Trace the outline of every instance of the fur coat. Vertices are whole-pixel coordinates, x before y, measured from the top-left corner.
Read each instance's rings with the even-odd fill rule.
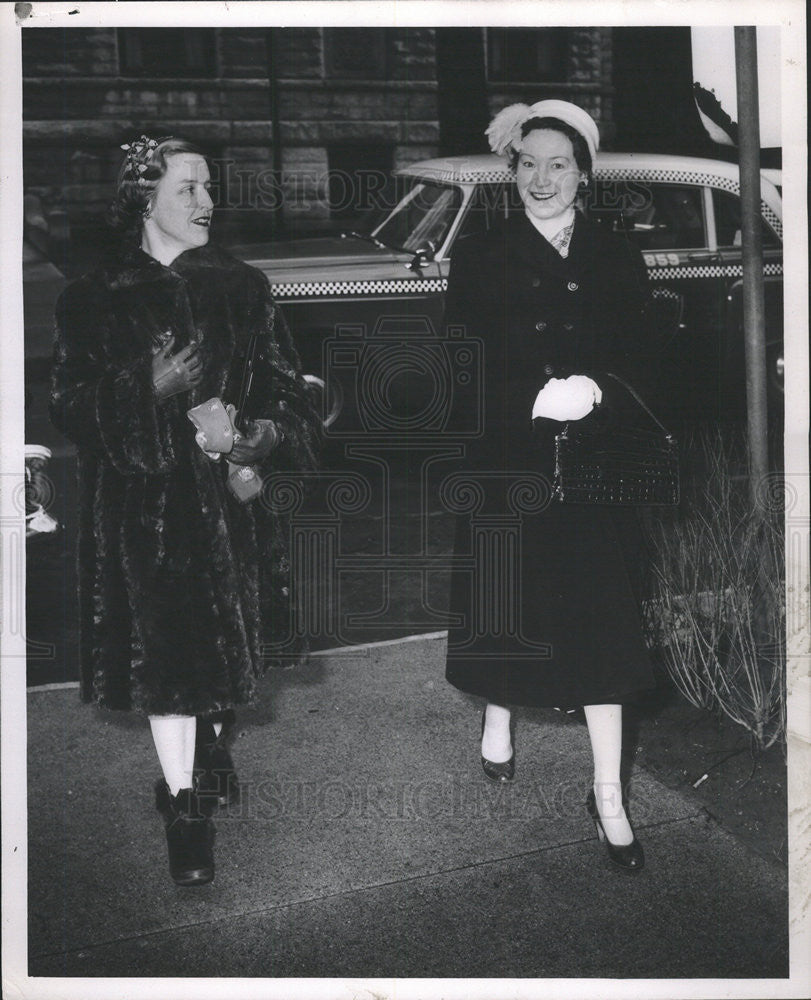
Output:
[[[214,462],[198,447],[187,409],[214,396],[235,402],[249,339],[255,332],[268,341],[278,385],[261,416],[275,420],[285,439],[263,464],[262,473],[299,473],[314,469],[320,424],[308,398],[291,335],[262,274],[213,245],[183,252],[168,268],[137,248],[124,249],[120,256],[69,286],[58,301],[50,412],[53,423],[77,445],[79,486],[80,691],[83,699],[111,708],[154,714],[206,714],[252,700],[256,680],[276,644],[289,654],[291,587],[286,521],[271,510],[266,494],[243,506],[227,489],[225,461]],[[151,363],[154,345],[168,331],[174,334],[176,350],[197,339],[204,366],[203,382],[193,389],[159,402],[152,387]]]
[[[642,632],[638,601],[645,559],[635,510],[549,502],[554,468],[554,436],[561,423],[531,416],[535,396],[548,380],[578,373],[590,375],[603,390],[603,403],[582,422],[626,420],[640,408],[605,372],[619,374],[656,407],[652,378],[647,277],[641,256],[629,241],[577,215],[567,258],[562,258],[521,212],[495,230],[463,240],[455,251],[449,280],[445,323],[481,341],[483,353],[483,434],[468,445],[463,474],[482,490],[482,503],[475,516],[459,515],[455,546],[458,568],[452,573],[447,678],[454,686],[497,703],[567,707],[621,701],[654,683]],[[538,493],[547,503],[533,507],[526,481],[547,483]],[[503,521],[518,533],[509,542],[498,533]]]

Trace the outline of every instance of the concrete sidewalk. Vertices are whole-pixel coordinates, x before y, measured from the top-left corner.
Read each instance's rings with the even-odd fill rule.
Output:
[[[315,656],[307,667],[271,672],[261,683],[261,708],[241,711],[234,753],[243,787],[242,803],[217,817],[216,881],[199,889],[180,889],[169,880],[163,831],[151,797],[158,766],[145,720],[81,706],[75,689],[32,691],[28,697],[29,771],[29,974],[35,976],[783,978],[789,974],[786,870],[753,854],[688,800],[637,768],[632,775],[631,804],[635,828],[646,849],[647,868],[635,876],[613,869],[583,808],[592,765],[586,730],[554,712],[522,710],[517,715],[517,775],[509,787],[487,782],[477,757],[480,705],[444,682],[444,639],[435,636]]]

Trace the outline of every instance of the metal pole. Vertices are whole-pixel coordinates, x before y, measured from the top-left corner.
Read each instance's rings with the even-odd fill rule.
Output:
[[[271,127],[272,131],[272,167],[274,184],[272,213],[273,217],[272,231],[273,237],[277,237],[284,232],[285,223],[284,219],[282,195],[282,145],[278,65],[278,52],[279,48],[278,29],[268,28],[266,34],[266,42],[268,57],[268,71]]]
[[[763,259],[760,204],[760,143],[756,27],[734,27],[738,115],[743,265],[743,318],[745,349],[750,492],[753,498],[768,472],[768,450],[764,292],[763,283]]]

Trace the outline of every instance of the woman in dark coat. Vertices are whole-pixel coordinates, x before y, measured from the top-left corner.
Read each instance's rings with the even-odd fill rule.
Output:
[[[207,161],[195,146],[176,138],[154,140],[144,137],[127,146],[110,217],[121,238],[118,253],[98,269],[67,287],[57,306],[51,420],[77,445],[80,503],[78,555],[81,629],[81,698],[112,709],[137,711],[148,716],[164,778],[156,788],[158,808],[164,816],[172,879],[183,885],[203,884],[213,878],[211,811],[237,793],[233,765],[224,742],[234,706],[251,701],[263,664],[263,642],[285,635],[290,589],[284,525],[261,496],[244,503],[229,489],[227,461],[217,461],[198,444],[187,410],[211,398],[235,401],[250,337],[257,334],[271,360],[275,387],[261,414],[227,455],[234,473],[312,470],[319,431],[291,337],[264,275],[208,243],[213,206]]]
[[[470,484],[481,491],[475,538],[470,517],[459,516],[455,553],[463,562],[452,578],[451,609],[457,621],[448,632],[447,678],[454,686],[487,699],[482,725],[482,764],[488,777],[510,781],[514,772],[509,705],[584,707],[596,768],[586,805],[613,860],[626,869],[641,869],[644,855],[625,815],[620,785],[621,703],[653,683],[639,615],[637,579],[642,559],[634,512],[619,508],[560,504],[551,497],[554,437],[565,421],[610,422],[637,405],[607,373],[620,375],[645,396],[651,370],[645,359],[646,272],[640,255],[624,238],[591,224],[574,208],[579,187],[587,185],[598,142],[597,125],[582,109],[563,101],[543,101],[531,107],[514,105],[497,115],[488,131],[493,150],[509,156],[525,210],[490,232],[460,241],[450,273],[445,322],[481,339],[484,346],[484,432],[468,449]],[[505,524],[521,522],[512,565],[502,533]],[[466,554],[474,559],[475,570],[463,567]]]

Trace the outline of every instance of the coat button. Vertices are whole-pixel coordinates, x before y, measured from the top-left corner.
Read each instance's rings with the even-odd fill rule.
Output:
[[[565,322],[563,325],[564,330],[568,331],[566,332],[571,332],[574,328],[574,324],[570,322]]]
[[[567,287],[569,291],[576,291],[579,287],[578,283],[573,281],[568,281]]]
[[[533,279],[532,283],[532,287],[537,288],[538,286],[539,288],[541,283],[540,278],[537,277]]]
[[[547,328],[547,323],[541,320],[535,323],[535,328],[537,332],[544,332]]]
[[[548,364],[546,364],[543,369],[545,374],[547,375],[551,375],[553,373],[554,369],[552,365]]]

